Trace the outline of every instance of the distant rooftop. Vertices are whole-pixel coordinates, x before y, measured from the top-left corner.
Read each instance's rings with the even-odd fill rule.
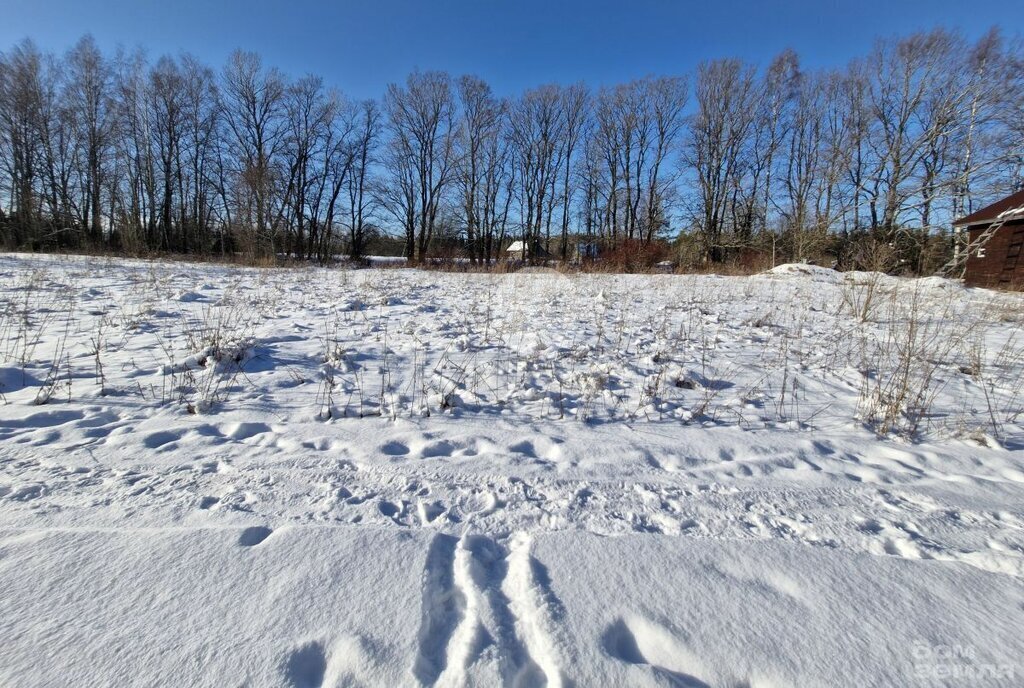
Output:
[[[953,224],[957,227],[963,227],[971,225],[990,223],[1008,217],[1012,219],[1018,215],[1024,219],[1024,190],[1021,190],[966,216],[956,220]]]

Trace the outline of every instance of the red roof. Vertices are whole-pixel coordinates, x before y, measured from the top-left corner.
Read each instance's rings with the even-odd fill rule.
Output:
[[[1001,214],[1011,210],[1020,209],[1020,215],[1024,217],[1024,190],[1021,190],[953,222],[954,226],[960,227],[977,224],[990,223],[996,220]]]

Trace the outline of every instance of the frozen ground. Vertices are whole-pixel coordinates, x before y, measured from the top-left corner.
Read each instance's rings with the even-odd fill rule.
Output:
[[[945,280],[905,280],[788,265],[756,277],[561,275],[541,271],[504,276],[392,270],[253,270],[201,265],[0,255],[0,682],[12,685],[596,685],[769,686],[1019,685],[1024,672],[1024,302],[1019,295],[967,289]]]

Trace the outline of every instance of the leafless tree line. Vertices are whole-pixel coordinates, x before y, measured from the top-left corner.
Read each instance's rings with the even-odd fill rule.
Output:
[[[687,76],[651,77],[594,91],[582,84],[542,86],[502,99],[479,77],[420,71],[387,88],[381,101],[349,101],[314,75],[291,79],[248,52],[236,51],[218,73],[188,54],[148,63],[140,52],[104,55],[88,35],[64,55],[44,54],[27,39],[0,56],[0,237],[9,248],[151,251],[329,259],[340,254],[362,257],[374,236],[395,235],[408,258],[418,262],[442,250],[454,250],[475,262],[492,261],[512,239],[566,260],[586,246],[643,246],[674,239],[699,262],[718,262],[767,251],[779,260],[832,258],[843,264],[924,272],[950,248],[949,223],[956,216],[1021,185],[1024,172],[1024,51],[994,29],[976,41],[939,29],[877,42],[869,54],[842,69],[806,71],[793,51],[785,51],[764,68],[730,59],[707,61]]]
[[[191,56],[162,57],[150,66],[139,53],[104,57],[90,37],[85,37],[63,57],[42,54],[27,40],[0,59],[0,203],[5,244],[14,247],[74,247],[195,253],[245,252],[255,256],[282,251],[303,258],[329,258],[343,230],[353,251],[359,252],[372,221],[368,178],[383,126],[378,104],[348,102],[313,75],[290,81],[277,70],[264,67],[258,55],[236,51],[219,75]]]

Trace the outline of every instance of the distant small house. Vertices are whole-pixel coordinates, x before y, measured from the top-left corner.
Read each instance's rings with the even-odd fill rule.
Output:
[[[526,242],[518,240],[512,242],[508,247],[505,252],[506,257],[512,259],[525,259],[528,255]]]
[[[1024,189],[955,221],[954,228],[968,233],[968,246],[964,274],[965,283],[970,285],[1015,288],[1024,287],[1024,260],[1020,259],[1024,247]]]
[[[529,243],[519,240],[512,242],[506,250],[505,253],[506,258],[510,260],[545,260],[551,258],[551,254],[541,246],[539,241],[534,241]]]

